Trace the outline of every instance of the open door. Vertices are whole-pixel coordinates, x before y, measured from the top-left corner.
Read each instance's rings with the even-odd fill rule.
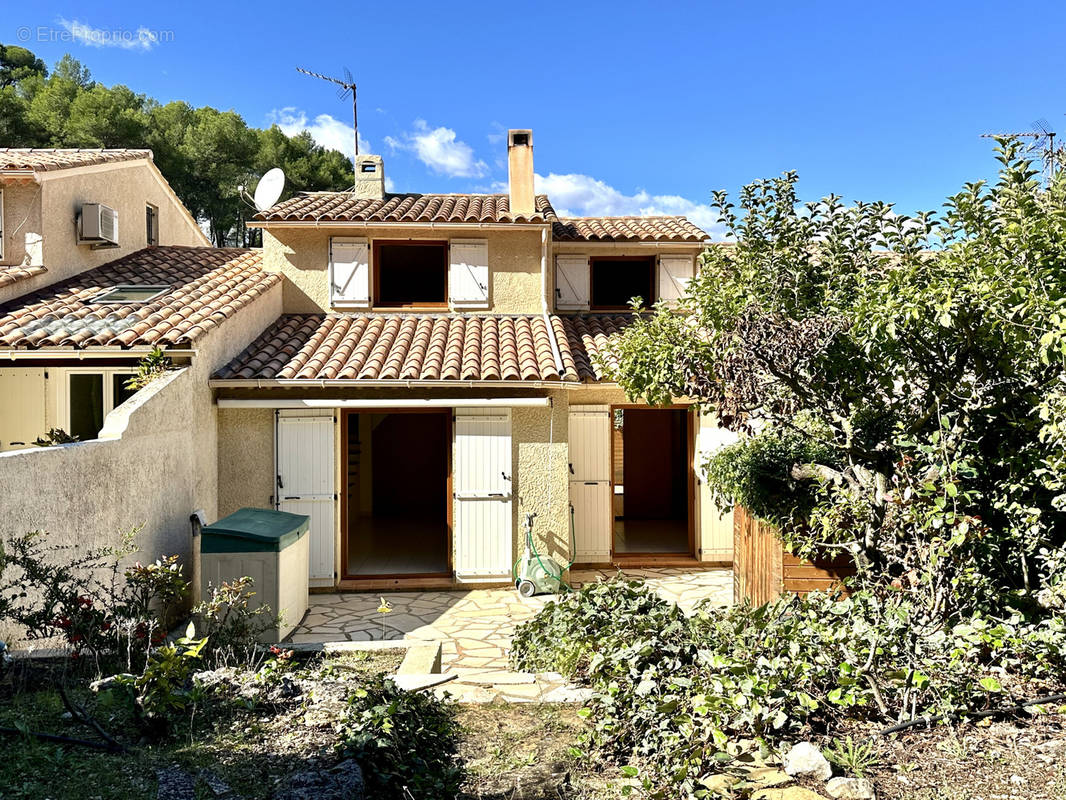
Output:
[[[314,587],[327,587],[335,585],[335,548],[334,418],[332,412],[302,411],[292,415],[277,411],[277,478],[276,505],[279,510],[310,516],[309,586]]]
[[[494,408],[458,408],[455,413],[454,430],[454,564],[456,580],[462,582],[492,582],[509,581],[513,564],[512,477],[511,411]]]

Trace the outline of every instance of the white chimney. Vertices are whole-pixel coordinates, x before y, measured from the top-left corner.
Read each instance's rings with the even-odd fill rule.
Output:
[[[355,197],[362,199],[373,199],[380,200],[385,198],[385,181],[383,161],[381,155],[367,155],[355,156],[355,181],[353,193]]]
[[[511,214],[532,215],[535,209],[533,152],[533,144],[532,131],[528,129],[508,130],[509,201]]]

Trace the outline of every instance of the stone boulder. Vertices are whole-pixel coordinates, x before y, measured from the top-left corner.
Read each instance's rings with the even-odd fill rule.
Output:
[[[832,767],[819,749],[809,742],[801,742],[792,747],[783,760],[784,771],[791,777],[810,777],[823,781],[829,780],[832,776]]]

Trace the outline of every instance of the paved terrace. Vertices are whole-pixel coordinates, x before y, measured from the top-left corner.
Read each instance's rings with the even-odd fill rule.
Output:
[[[561,701],[581,699],[580,692],[567,686],[561,675],[555,673],[529,674],[511,672],[507,658],[515,627],[535,615],[552,597],[522,598],[511,588],[487,588],[462,591],[432,591],[313,594],[307,615],[290,637],[296,643],[351,641],[418,640],[442,642],[442,672],[459,676],[440,688],[463,702],[486,702],[499,698],[516,701]],[[722,607],[732,602],[732,572],[728,569],[699,569],[652,568],[625,570],[626,577],[642,579],[665,599],[677,603],[686,614],[705,598]],[[582,570],[571,572],[571,583],[576,587],[617,574],[614,570]],[[393,610],[386,614],[378,612],[381,595],[388,600]]]

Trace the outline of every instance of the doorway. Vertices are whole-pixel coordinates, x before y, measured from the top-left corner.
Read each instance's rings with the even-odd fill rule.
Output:
[[[612,412],[612,542],[614,555],[638,557],[652,555],[693,556],[692,500],[693,490],[691,423],[689,411],[685,408],[613,407]]]
[[[344,467],[345,577],[435,577],[450,574],[451,513],[450,486],[451,415],[447,410],[390,411],[376,410],[372,412],[345,412],[342,436],[344,447]]]

